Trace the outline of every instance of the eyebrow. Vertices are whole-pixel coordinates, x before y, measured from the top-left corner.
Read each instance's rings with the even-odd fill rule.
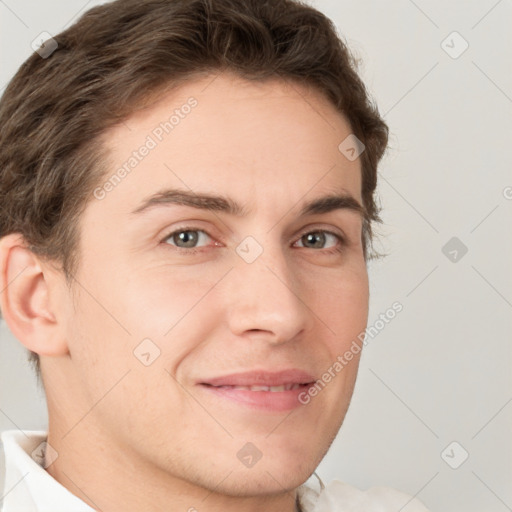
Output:
[[[219,195],[213,195],[205,193],[197,193],[189,191],[176,189],[166,189],[160,191],[145,199],[131,214],[141,214],[160,206],[167,206],[173,204],[187,206],[203,210],[221,212],[235,216],[241,217],[246,216],[248,212],[245,207],[230,198]],[[347,210],[356,212],[362,216],[365,214],[365,208],[351,195],[347,193],[340,194],[332,194],[318,198],[304,204],[299,214],[300,216],[304,216],[318,214],[324,214],[336,210]]]

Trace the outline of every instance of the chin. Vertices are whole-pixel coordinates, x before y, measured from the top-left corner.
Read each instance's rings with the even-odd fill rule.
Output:
[[[306,471],[304,468],[296,467],[288,467],[278,473],[262,466],[260,469],[253,468],[247,469],[235,469],[221,485],[215,485],[215,491],[229,496],[246,497],[268,495],[277,495],[292,491],[301,485],[309,478],[316,468],[312,467]]]

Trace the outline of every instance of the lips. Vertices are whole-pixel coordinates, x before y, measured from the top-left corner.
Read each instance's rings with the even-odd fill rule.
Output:
[[[312,375],[296,368],[277,372],[255,371],[233,374],[225,376],[212,378],[197,383],[210,395],[237,408],[241,406],[270,412],[282,412],[303,406],[303,403],[299,401],[299,396],[311,386],[316,381]]]
[[[234,389],[251,391],[264,392],[262,391],[271,392],[280,392],[294,390],[299,389],[306,384],[294,384],[290,383],[286,384],[274,386],[263,386],[259,385],[245,386],[232,386],[228,385],[224,386],[215,386],[215,387],[227,389]]]
[[[283,371],[271,372],[258,370],[211,378],[200,382],[202,384],[217,387],[238,387],[247,388],[252,391],[282,391],[292,389],[291,386],[310,384],[314,383],[315,379],[311,374],[299,369],[288,369]],[[286,389],[276,389],[284,386]]]

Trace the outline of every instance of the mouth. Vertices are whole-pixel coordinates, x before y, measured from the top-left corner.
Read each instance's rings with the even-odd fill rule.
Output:
[[[274,373],[261,371],[241,373],[215,378],[197,384],[211,396],[221,399],[223,403],[240,408],[240,406],[260,410],[258,411],[279,412],[288,411],[305,404],[300,399],[301,394],[306,392],[317,380],[309,374],[299,370],[292,369]]]
[[[243,390],[257,392],[278,392],[289,391],[303,388],[309,386],[309,384],[301,384],[293,383],[271,386],[254,385],[246,386],[230,385],[212,386],[209,384],[205,383],[202,385],[214,387],[221,389]]]

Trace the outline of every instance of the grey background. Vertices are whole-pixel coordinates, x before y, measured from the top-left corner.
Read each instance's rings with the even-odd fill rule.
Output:
[[[384,210],[380,248],[391,255],[370,265],[371,303],[369,326],[397,300],[405,309],[365,346],[353,401],[339,436],[317,471],[325,482],[338,478],[363,489],[375,485],[388,485],[418,497],[433,511],[512,511],[512,387],[510,334],[512,325],[512,201],[506,187],[512,187],[511,157],[512,115],[512,41],[511,37],[512,3],[508,0],[455,1],[425,0],[362,1],[318,0],[311,3],[331,17],[363,64],[360,72],[392,131],[391,148],[380,169],[379,197]],[[43,31],[56,35],[86,9],[100,2],[0,0],[0,90],[31,51],[30,42]],[[26,360],[26,352],[2,323],[0,330],[0,429],[46,429],[46,405]],[[469,48],[456,59],[447,54],[441,43],[455,30],[468,42]],[[455,236],[469,249],[457,262],[451,261],[441,249]],[[446,43],[454,53],[462,46],[452,35]],[[470,457],[456,469],[449,467],[459,461],[463,449]],[[454,440],[459,444],[443,452]]]

